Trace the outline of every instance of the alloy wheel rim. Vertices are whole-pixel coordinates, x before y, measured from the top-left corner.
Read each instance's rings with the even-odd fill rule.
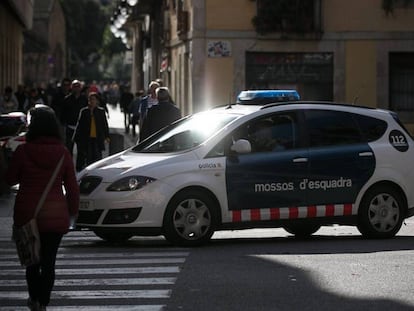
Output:
[[[393,230],[397,226],[400,216],[400,212],[398,204],[394,197],[386,193],[382,193],[374,197],[371,202],[368,210],[368,214],[369,220],[373,227],[379,232],[388,232]]]
[[[194,199],[188,199],[183,201],[179,204],[175,210],[173,217],[174,228],[179,235],[183,238],[187,240],[197,240],[201,238],[207,234],[210,228],[211,224],[211,215],[209,210],[206,204],[200,200]]]

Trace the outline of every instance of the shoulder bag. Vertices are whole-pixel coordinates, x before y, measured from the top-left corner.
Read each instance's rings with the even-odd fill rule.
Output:
[[[43,192],[41,197],[37,205],[34,215],[32,219],[22,226],[16,227],[18,226],[13,225],[13,229],[12,238],[16,245],[17,252],[20,262],[23,267],[27,267],[36,264],[40,263],[40,237],[37,224],[36,218],[54,181],[56,178],[57,174],[61,167],[64,159],[64,155],[63,155],[53,173],[52,176]]]

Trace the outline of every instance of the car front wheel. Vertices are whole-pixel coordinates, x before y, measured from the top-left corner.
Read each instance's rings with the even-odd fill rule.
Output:
[[[197,190],[189,190],[177,194],[170,202],[167,208],[164,218],[164,234],[167,240],[176,245],[189,246],[194,246],[202,244],[209,241],[214,232],[214,227],[216,224],[216,210],[214,201],[207,195],[201,191]]]
[[[358,228],[362,235],[368,238],[390,238],[396,235],[396,233],[400,230],[403,221],[404,201],[399,192],[392,188],[383,186],[380,186],[367,193],[360,205],[358,216],[359,217],[358,224]]]

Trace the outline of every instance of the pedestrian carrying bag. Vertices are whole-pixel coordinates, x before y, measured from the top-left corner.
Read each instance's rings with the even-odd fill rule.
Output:
[[[36,218],[55,179],[59,170],[62,165],[65,156],[62,156],[46,187],[43,192],[41,197],[37,205],[33,218],[25,224],[21,226],[17,226],[13,225],[12,238],[15,242],[18,256],[21,264],[23,267],[27,267],[36,264],[40,262],[40,248],[41,248],[39,231],[38,228]]]
[[[15,241],[17,252],[21,265],[25,267],[36,264],[40,261],[40,238],[36,220],[37,219],[33,218],[24,225],[19,227],[13,225],[13,240]]]

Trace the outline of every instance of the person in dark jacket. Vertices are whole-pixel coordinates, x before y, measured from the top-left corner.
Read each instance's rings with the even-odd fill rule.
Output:
[[[88,96],[88,107],[83,108],[80,112],[73,138],[77,145],[76,171],[80,171],[86,166],[98,160],[102,159],[102,151],[105,150],[105,142],[109,142],[109,130],[108,123],[105,111],[102,107],[99,107],[99,95],[92,91]]]
[[[70,96],[71,86],[71,80],[68,78],[64,78],[61,83],[56,92],[53,96],[51,104],[51,106],[59,120],[62,120],[62,110],[64,105],[65,99],[69,94]]]
[[[147,95],[142,97],[139,106],[138,110],[139,114],[139,129],[141,133],[142,127],[142,126],[147,115],[148,109],[157,104],[158,102],[156,94],[156,89],[161,86],[155,81],[151,81],[149,85],[148,91]]]
[[[64,100],[61,113],[61,122],[64,127],[65,131],[65,142],[68,149],[71,154],[73,154],[74,143],[73,142],[73,137],[80,110],[87,106],[88,101],[85,95],[82,94],[82,89],[81,84],[79,80],[73,80],[71,87],[71,94],[67,95]]]
[[[37,222],[40,234],[41,248],[41,259],[40,263],[26,268],[26,277],[29,295],[28,305],[31,310],[45,310],[49,302],[55,278],[55,264],[57,252],[63,235],[69,231],[70,217],[77,217],[79,202],[79,189],[76,178],[72,157],[63,143],[57,118],[51,108],[43,105],[43,107],[35,107],[30,112],[30,121],[26,138],[26,143],[19,145],[13,154],[10,164],[6,173],[6,181],[10,186],[20,184],[15,201],[13,218],[15,226],[22,226],[32,219],[37,205],[44,190],[57,166],[58,163],[63,156],[63,163],[37,216]],[[62,190],[63,184],[66,195]]]
[[[129,86],[125,86],[122,88],[122,92],[120,98],[120,103],[121,111],[122,111],[124,115],[124,119],[125,133],[127,134],[129,133],[130,121],[130,114],[129,107],[134,98],[134,95],[130,92],[130,88]]]
[[[181,112],[178,107],[171,103],[169,91],[167,87],[160,87],[156,89],[156,95],[158,100],[158,104],[154,105],[150,108],[148,110],[146,118],[143,121],[142,128],[140,134],[140,141],[145,139],[162,128],[168,125],[181,118]]]

